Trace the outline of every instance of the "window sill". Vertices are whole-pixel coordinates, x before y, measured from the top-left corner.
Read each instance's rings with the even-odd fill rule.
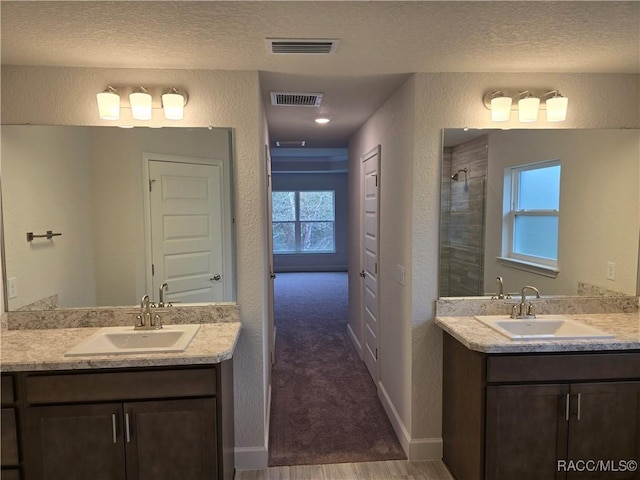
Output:
[[[335,255],[337,251],[306,251],[302,252],[298,251],[288,251],[286,252],[273,252],[273,255],[299,255],[303,256],[310,255]]]
[[[506,257],[497,257],[497,260],[503,265],[507,267],[525,271],[539,275],[545,276],[551,278],[556,278],[559,272],[557,268],[549,266]]]

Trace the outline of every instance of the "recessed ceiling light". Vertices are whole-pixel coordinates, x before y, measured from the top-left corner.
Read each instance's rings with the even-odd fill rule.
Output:
[[[315,121],[316,123],[321,124],[326,124],[330,122],[330,119],[326,118],[316,118]]]

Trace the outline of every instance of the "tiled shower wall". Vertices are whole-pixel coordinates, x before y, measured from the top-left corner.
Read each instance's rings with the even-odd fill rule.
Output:
[[[483,284],[484,266],[484,224],[488,151],[487,136],[483,136],[457,146],[445,148],[443,159],[443,172],[441,194],[441,229],[440,297],[483,295],[487,292]],[[466,179],[464,173],[460,173],[457,182],[449,177],[464,168],[468,169]],[[489,285],[489,290],[493,291],[494,287]]]

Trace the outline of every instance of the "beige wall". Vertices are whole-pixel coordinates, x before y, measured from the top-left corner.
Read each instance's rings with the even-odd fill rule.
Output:
[[[380,295],[381,331],[387,331],[386,323],[404,333],[380,341],[380,362],[390,365],[381,367],[381,382],[392,404],[387,408],[397,415],[393,420],[401,437],[405,434],[411,458],[435,458],[441,453],[441,332],[434,324],[434,305],[438,291],[438,249],[441,136],[443,128],[496,128],[482,102],[483,93],[496,88],[556,88],[569,98],[569,113],[566,121],[556,128],[638,128],[640,124],[639,75],[555,74],[420,73],[416,75],[382,106],[357,133],[351,143],[351,165],[374,144],[382,144],[381,229],[390,231],[382,234],[381,267],[380,276],[389,288],[383,288]],[[400,260],[407,263],[406,287],[394,286],[395,266]],[[414,128],[409,132],[403,131],[399,143],[385,131],[397,122]],[[350,325],[356,331],[360,312],[354,308],[350,312]],[[350,262],[359,272],[356,250],[352,247]],[[358,183],[351,182],[354,204],[359,197]],[[359,288],[350,288],[353,303],[359,303]],[[410,369],[405,369],[398,363],[407,356],[411,357]],[[542,119],[529,128],[550,128]],[[515,120],[502,126],[514,128],[522,126]],[[403,91],[409,98],[404,102],[398,100]],[[401,192],[401,195],[388,195],[384,192]],[[359,226],[353,226],[351,232],[359,232]],[[409,195],[408,210],[405,195]],[[407,330],[411,338],[407,345]],[[392,168],[394,173],[384,176]]]
[[[266,216],[263,208],[265,191],[263,186],[265,127],[260,95],[258,72],[227,71],[122,69],[103,69],[2,66],[2,124],[79,125],[114,125],[98,118],[95,95],[109,85],[138,85],[179,86],[188,90],[189,100],[184,120],[168,122],[156,111],[152,122],[138,122],[138,124],[202,127],[213,126],[234,128],[235,144],[234,185],[235,189],[237,266],[237,292],[242,328],[234,363],[236,410],[236,449],[243,461],[266,462],[265,428],[266,416],[265,368],[263,350],[263,332],[266,319]],[[122,124],[133,124],[126,109],[122,111]]]

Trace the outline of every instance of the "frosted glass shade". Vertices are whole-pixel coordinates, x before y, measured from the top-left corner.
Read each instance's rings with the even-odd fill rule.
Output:
[[[491,117],[492,121],[500,122],[509,120],[511,112],[512,98],[503,96],[504,97],[496,97],[491,99]]]
[[[519,100],[518,105],[519,121],[525,123],[533,122],[537,121],[540,99],[536,97],[527,97]]]
[[[97,94],[97,99],[99,114],[100,118],[106,120],[118,120],[120,111],[120,97],[118,94],[108,91]]]
[[[132,111],[132,115],[134,119],[139,120],[150,120],[152,117],[152,97],[149,93],[143,92],[134,92],[129,95],[130,103]]]
[[[184,112],[184,98],[181,94],[177,93],[166,93],[162,95],[162,103],[164,111],[165,118],[169,120],[182,120]]]
[[[547,122],[560,122],[566,120],[568,101],[568,97],[556,96],[546,100],[547,118]]]

